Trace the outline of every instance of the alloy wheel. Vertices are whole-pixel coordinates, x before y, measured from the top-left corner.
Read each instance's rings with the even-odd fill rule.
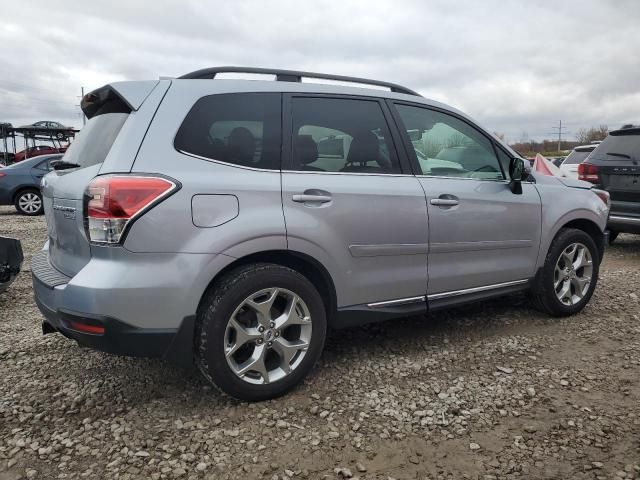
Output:
[[[593,262],[591,254],[587,247],[581,243],[572,243],[565,248],[557,260],[554,272],[554,289],[558,300],[565,305],[571,306],[581,301],[588,291],[592,281],[593,271]]]
[[[307,353],[310,344],[312,332],[312,323],[309,308],[301,298],[290,290],[275,287],[260,290],[246,297],[235,310],[227,323],[224,338],[224,352],[228,365],[236,376],[251,384],[268,384],[280,380],[288,375],[298,367]]]

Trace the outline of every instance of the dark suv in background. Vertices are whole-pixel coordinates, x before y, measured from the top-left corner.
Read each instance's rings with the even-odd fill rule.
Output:
[[[594,183],[610,193],[611,207],[608,225],[610,232],[610,241],[614,241],[619,233],[640,233],[640,163],[640,126],[628,125],[618,130],[611,131],[607,137],[600,143],[590,155],[587,161],[579,165],[578,169],[579,179]]]

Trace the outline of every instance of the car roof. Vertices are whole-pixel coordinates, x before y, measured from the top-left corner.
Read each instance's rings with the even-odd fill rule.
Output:
[[[611,132],[608,133],[613,136],[639,135],[640,133],[640,127],[638,126],[629,126],[629,127],[611,131]]]
[[[59,158],[63,156],[63,154],[49,154],[45,155],[40,155],[28,158],[22,161],[17,163],[17,164],[28,165],[32,163],[38,163],[48,159],[57,158]]]
[[[85,95],[81,103],[83,110],[89,119],[95,112],[91,111],[91,104],[113,91],[133,110],[138,110],[151,91],[162,83],[169,83],[172,89],[180,90],[188,96],[202,96],[229,93],[252,93],[259,92],[335,94],[388,99],[419,104],[448,111],[465,119],[481,129],[497,143],[513,156],[520,156],[510,146],[487,130],[481,127],[479,123],[463,112],[447,104],[423,97],[414,91],[400,85],[383,81],[316,73],[241,67],[216,67],[192,72],[179,78],[164,78],[153,81],[127,81],[110,83]],[[267,74],[274,76],[276,80],[266,79],[231,79],[213,78],[217,73],[236,72]],[[324,80],[325,84],[314,81],[303,81],[303,79]],[[345,81],[355,85],[343,85]]]

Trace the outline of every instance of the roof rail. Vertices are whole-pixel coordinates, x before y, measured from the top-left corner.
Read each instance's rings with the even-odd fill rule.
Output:
[[[183,75],[178,79],[214,79],[218,73],[237,73],[266,74],[275,75],[277,81],[301,82],[303,78],[314,78],[369,85],[389,88],[393,92],[407,94],[417,96],[421,96],[420,94],[403,86],[392,83],[355,77],[290,70],[248,67],[223,66],[202,69]]]

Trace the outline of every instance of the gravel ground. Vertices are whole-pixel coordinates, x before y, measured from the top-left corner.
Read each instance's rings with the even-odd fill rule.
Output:
[[[29,269],[30,257],[44,242],[46,231],[43,218],[20,217],[10,208],[0,207],[0,234],[21,238],[26,255],[25,270],[0,300],[0,480],[28,478],[153,479],[301,478],[424,479],[570,478],[575,479],[640,479],[640,236],[622,235],[606,254],[596,295],[582,314],[563,320],[553,320],[531,309],[524,294],[420,318],[410,318],[331,333],[322,360],[304,384],[286,397],[258,404],[240,403],[221,396],[195,374],[155,360],[123,358],[84,349],[59,335],[40,335],[40,316],[32,298]]]

